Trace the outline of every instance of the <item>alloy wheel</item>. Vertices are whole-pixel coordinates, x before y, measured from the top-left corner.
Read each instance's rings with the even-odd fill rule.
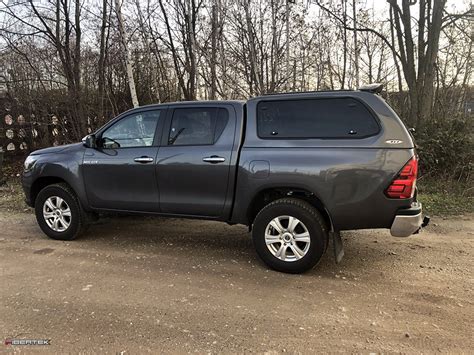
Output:
[[[286,262],[291,262],[299,260],[305,256],[309,249],[311,240],[309,232],[306,226],[297,218],[290,216],[278,216],[269,222],[265,230],[265,240],[268,250],[277,258]]]
[[[47,224],[53,231],[58,232],[62,232],[66,231],[69,227],[71,223],[72,218],[71,211],[69,206],[64,199],[58,196],[52,196],[47,199],[44,203],[43,208],[43,216]]]

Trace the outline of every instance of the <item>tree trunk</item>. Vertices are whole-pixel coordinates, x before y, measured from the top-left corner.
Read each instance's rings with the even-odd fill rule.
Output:
[[[120,0],[115,0],[117,20],[118,20],[118,26],[122,44],[123,49],[125,53],[125,62],[127,75],[129,86],[132,102],[134,107],[138,107],[139,105],[133,73],[132,58],[128,46],[127,40],[127,36],[123,20]]]
[[[195,100],[196,98],[197,75],[196,54],[196,36],[195,32],[196,20],[196,6],[194,0],[185,0],[185,15],[186,35],[187,39],[186,42],[189,59],[188,77],[188,82],[189,88],[187,100]]]
[[[82,36],[81,23],[80,17],[81,9],[82,4],[80,0],[75,0],[75,45],[73,59],[74,83],[74,101],[76,106],[76,110],[78,119],[80,136],[87,134],[87,126],[86,122],[87,118],[84,112],[84,109],[82,101],[81,86],[81,40]]]
[[[261,88],[259,87],[257,78],[258,76],[258,71],[256,55],[256,51],[254,37],[254,32],[252,26],[252,21],[249,8],[250,4],[250,0],[244,0],[243,4],[245,13],[246,21],[247,33],[249,45],[250,53],[250,60],[249,64],[250,68],[250,95],[257,94],[261,94]],[[257,87],[254,90],[252,83]]]
[[[343,20],[343,63],[341,85],[341,89],[345,88],[346,75],[347,65],[347,53],[348,49],[347,40],[347,0],[342,0]]]
[[[424,67],[421,71],[423,87],[421,91],[420,102],[418,107],[419,111],[418,118],[422,120],[423,122],[431,118],[433,108],[434,88],[434,82],[436,70],[435,65],[439,47],[439,42],[442,23],[442,18],[446,0],[436,0],[433,5],[433,12],[430,23],[431,27],[428,31],[427,35],[426,52],[424,60]]]
[[[105,111],[104,113],[105,91],[105,71],[106,49],[106,40],[107,18],[107,0],[103,0],[102,9],[102,19],[100,33],[100,43],[98,67],[98,87],[99,103],[99,107],[98,114],[99,120],[101,123],[104,119]]]
[[[392,49],[392,54],[397,74],[398,88],[399,93],[403,93],[403,85],[399,63],[399,61],[397,57],[397,53],[393,50]],[[395,49],[396,46],[395,41],[394,26],[392,25],[390,27],[390,31],[392,48]],[[391,7],[389,11],[390,19],[390,24],[394,23],[393,14],[393,8]]]
[[[212,100],[216,100],[217,84],[217,75],[216,71],[217,63],[217,51],[218,23],[218,9],[217,0],[213,0],[212,8],[211,25],[211,58],[210,63],[211,81],[211,85],[209,98]]]
[[[356,19],[357,17],[356,0],[353,0],[353,25],[354,31],[353,29],[354,45],[354,56],[355,78],[355,88],[357,89],[359,86],[359,52],[357,34],[357,23]]]

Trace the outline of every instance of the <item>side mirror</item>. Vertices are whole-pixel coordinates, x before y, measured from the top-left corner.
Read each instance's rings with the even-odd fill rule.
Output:
[[[96,142],[96,136],[93,134],[92,134],[85,136],[82,140],[83,145],[89,148],[95,148],[97,147]]]

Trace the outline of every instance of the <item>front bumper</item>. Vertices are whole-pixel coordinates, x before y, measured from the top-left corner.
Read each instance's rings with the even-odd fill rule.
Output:
[[[390,231],[392,236],[399,237],[407,237],[420,231],[422,227],[424,227],[428,225],[430,218],[428,217],[423,217],[422,212],[422,204],[418,202],[413,202],[410,208],[404,209],[398,211],[392,224]]]

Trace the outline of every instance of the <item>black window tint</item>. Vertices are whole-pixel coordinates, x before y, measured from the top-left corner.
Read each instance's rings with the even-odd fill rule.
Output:
[[[212,145],[219,138],[226,126],[228,121],[228,113],[226,109],[210,108],[182,108],[174,110],[168,141],[168,145]]]
[[[218,115],[216,123],[214,138],[214,142],[216,142],[219,138],[227,125],[229,118],[228,112],[227,109],[222,109],[222,108],[218,110]]]
[[[105,130],[102,134],[102,146],[105,148],[112,148],[137,147],[152,146],[158,121],[160,115],[160,111],[146,111],[135,114],[132,114],[120,120]]]
[[[332,98],[330,99],[314,99],[259,102],[257,109],[258,136],[264,138],[361,138],[379,133],[379,127],[374,117],[362,103],[352,98]]]

